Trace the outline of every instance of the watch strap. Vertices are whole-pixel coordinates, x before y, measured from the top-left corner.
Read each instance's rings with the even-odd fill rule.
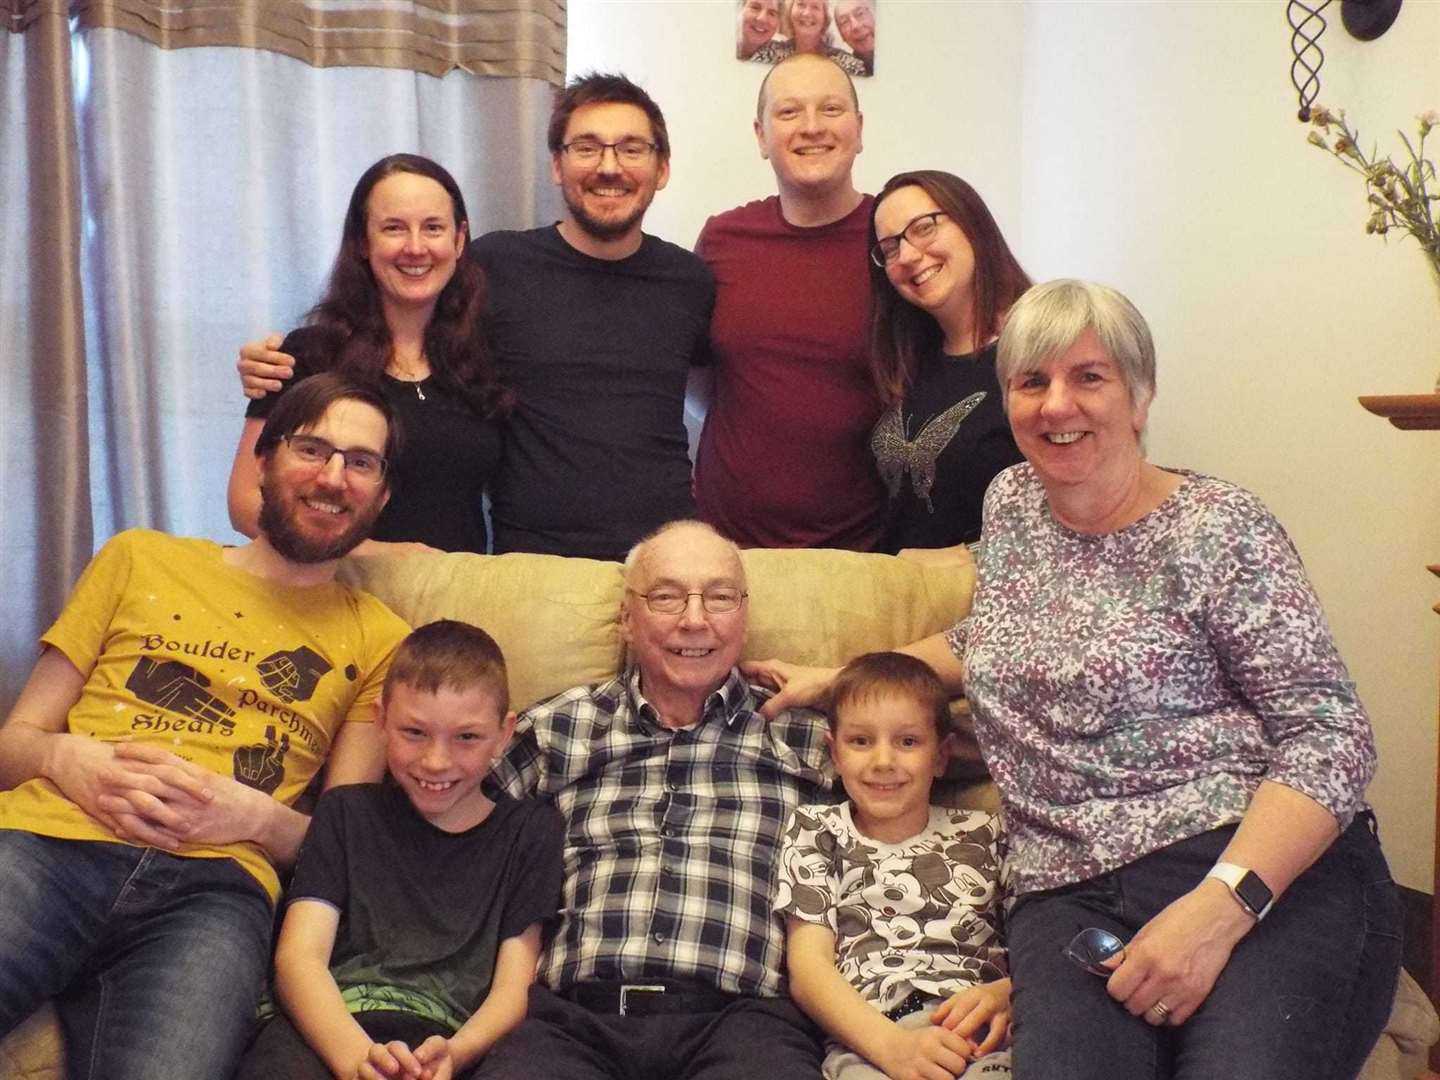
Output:
[[[1227,885],[1237,902],[1258,921],[1262,920],[1273,906],[1274,900],[1273,892],[1258,874],[1252,870],[1234,863],[1217,862],[1207,874],[1206,878],[1215,878]]]

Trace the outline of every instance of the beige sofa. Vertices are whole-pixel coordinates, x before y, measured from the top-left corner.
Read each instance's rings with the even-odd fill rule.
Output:
[[[570,686],[608,677],[623,661],[617,614],[623,588],[617,564],[527,555],[490,557],[454,555],[351,560],[342,572],[347,579],[372,591],[414,625],[442,617],[462,618],[486,627],[502,645],[509,663],[512,697],[518,703],[532,702]],[[944,628],[967,610],[974,576],[970,567],[946,570],[924,568],[889,557],[842,552],[754,550],[745,553],[751,596],[751,625],[747,656],[783,656],[801,662],[835,664],[863,651],[899,645]],[[1411,978],[1403,976],[1389,1026],[1368,1062],[1363,1080],[1410,1080],[1423,1072],[1425,1050],[1440,1037],[1435,1011]],[[48,1006],[0,1043],[0,1080],[62,1080],[58,1031]],[[947,799],[967,805],[994,807],[998,802],[970,737]]]

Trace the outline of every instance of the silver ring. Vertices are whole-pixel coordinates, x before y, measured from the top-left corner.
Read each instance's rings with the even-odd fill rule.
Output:
[[[1161,1024],[1165,1023],[1171,1012],[1171,1008],[1162,1001],[1157,1001],[1152,1005],[1148,1011],[1157,1017],[1157,1022]]]

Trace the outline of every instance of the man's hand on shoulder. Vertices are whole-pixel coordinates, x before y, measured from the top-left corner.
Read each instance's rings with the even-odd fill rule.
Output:
[[[761,706],[760,713],[768,720],[774,720],[785,709],[801,707],[816,707],[822,703],[839,669],[833,668],[800,666],[776,659],[741,662],[741,670],[750,679],[775,689],[777,693]]]
[[[278,351],[284,339],[280,334],[272,333],[264,339],[248,343],[241,347],[236,365],[245,397],[258,399],[280,391],[284,388],[284,382],[293,376],[294,360],[292,356]]]

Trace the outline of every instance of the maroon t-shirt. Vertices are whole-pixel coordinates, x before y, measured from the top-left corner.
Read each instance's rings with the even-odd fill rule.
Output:
[[[710,218],[700,236],[696,250],[715,275],[717,293],[710,334],[715,389],[697,450],[695,492],[699,514],[726,535],[745,546],[875,548],[882,537],[886,498],[868,441],[881,409],[868,369],[866,341],[870,296],[867,249],[871,196],[842,220],[812,229],[786,223],[774,196]]]

